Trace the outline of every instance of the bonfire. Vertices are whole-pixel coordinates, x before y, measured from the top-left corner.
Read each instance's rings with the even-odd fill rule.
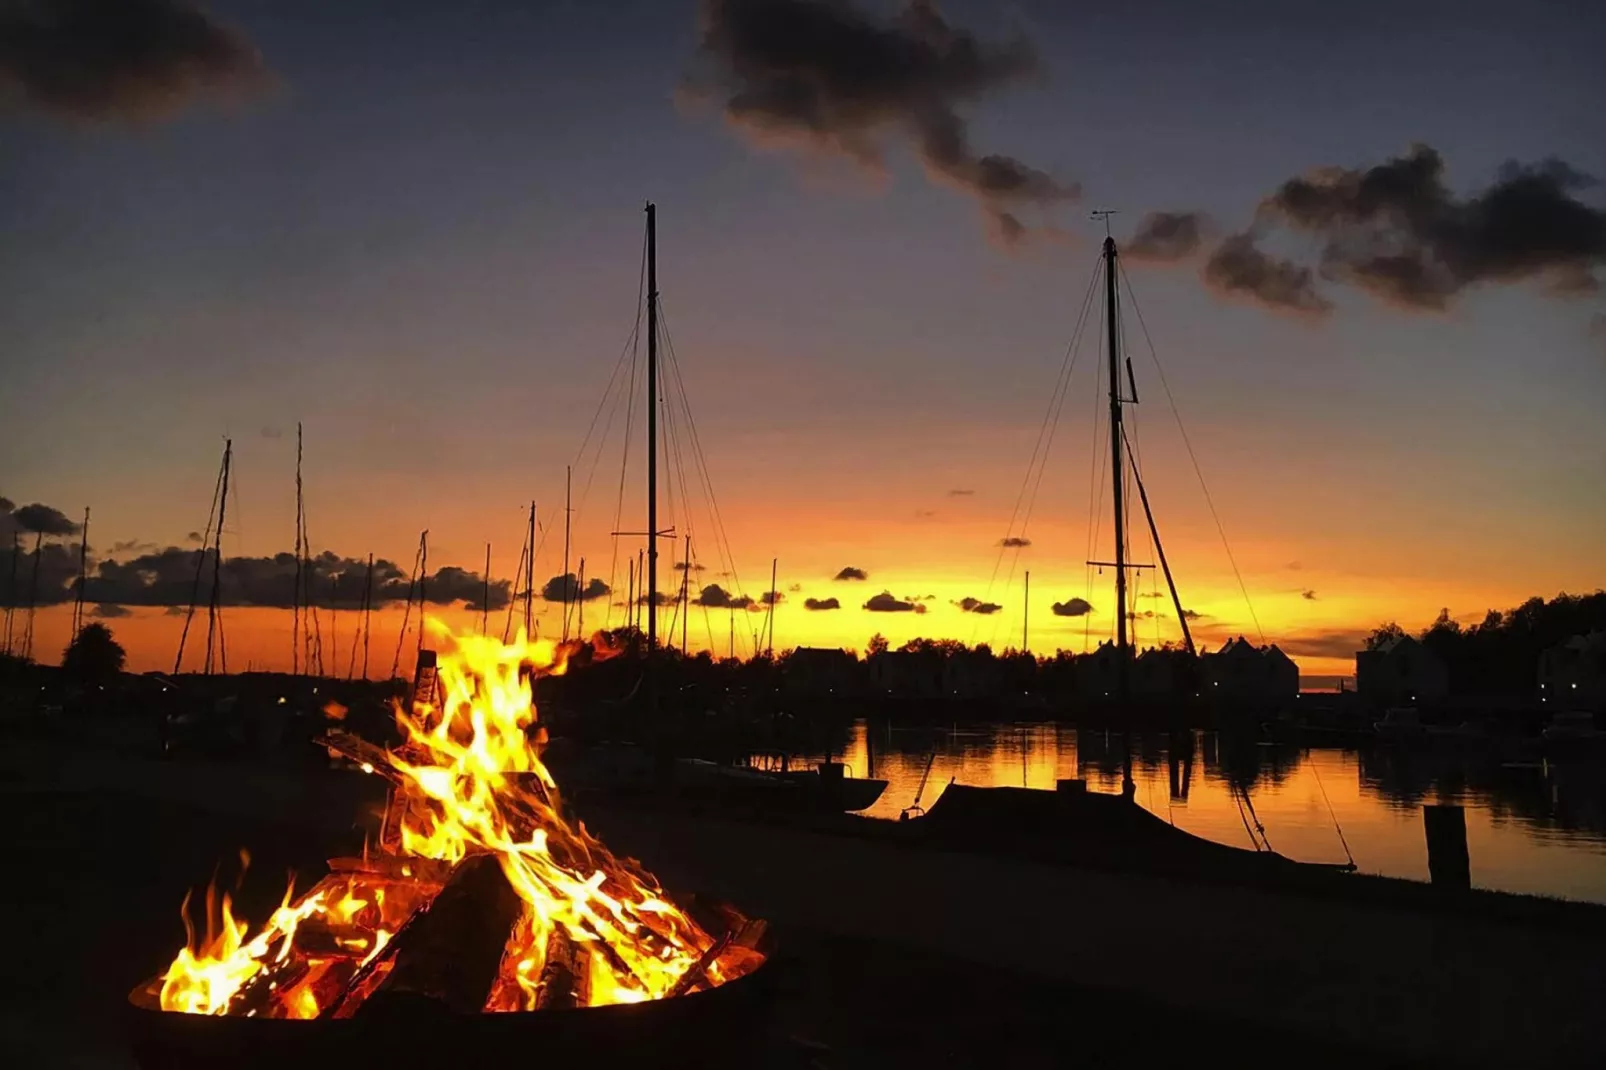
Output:
[[[189,897],[182,908],[189,939],[165,972],[143,990],[146,1002],[169,1012],[291,1019],[340,1018],[416,1009],[422,1002],[461,1013],[538,1011],[674,998],[716,987],[757,968],[763,925],[720,906],[674,904],[645,869],[614,854],[564,812],[556,783],[540,759],[545,736],[533,699],[532,679],[564,671],[571,648],[520,636],[511,646],[483,636],[456,636],[432,621],[443,646],[434,675],[424,672],[411,702],[395,704],[403,743],[389,750],[337,731],[323,738],[326,745],[393,783],[382,834],[361,858],[331,860],[329,874],[297,897],[293,879],[282,904],[256,931],[213,886],[206,895],[204,932],[192,927]]]

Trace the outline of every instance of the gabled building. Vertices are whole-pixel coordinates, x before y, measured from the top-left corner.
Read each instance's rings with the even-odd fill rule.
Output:
[[[1541,697],[1558,711],[1566,709],[1592,710],[1606,708],[1606,631],[1597,630],[1583,635],[1577,635],[1542,652],[1539,660],[1538,679]]]
[[[1442,660],[1411,636],[1400,636],[1374,649],[1356,653],[1356,687],[1359,697],[1380,707],[1430,704],[1445,699],[1449,689],[1448,671]]]
[[[863,668],[854,655],[843,649],[798,647],[785,658],[782,670],[782,690],[790,699],[816,699],[859,695],[862,690]]]
[[[1230,640],[1217,652],[1200,656],[1204,692],[1213,700],[1254,705],[1275,705],[1296,699],[1299,692],[1299,675],[1297,665],[1275,644],[1259,648],[1242,636]]]

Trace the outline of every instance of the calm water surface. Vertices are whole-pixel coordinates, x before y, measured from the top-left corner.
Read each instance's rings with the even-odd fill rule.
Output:
[[[1473,883],[1484,888],[1606,902],[1606,767],[1595,761],[1512,762],[1495,755],[1407,748],[1352,751],[1233,741],[1208,733],[1196,733],[1191,774],[1173,795],[1167,736],[1134,739],[1137,803],[1182,828],[1216,841],[1247,847],[1251,842],[1229,785],[1244,785],[1275,851],[1301,861],[1344,862],[1346,855],[1339,828],[1360,871],[1420,880],[1429,878],[1421,806],[1448,802],[1465,807]],[[1120,791],[1119,738],[1055,725],[1004,725],[949,732],[877,730],[872,741],[865,721],[855,724],[845,753],[837,755],[861,778],[871,770],[890,784],[869,814],[892,819],[914,802],[929,760],[930,772],[920,803],[929,807],[951,780],[966,785],[1053,788],[1057,779],[1083,778],[1091,790]]]

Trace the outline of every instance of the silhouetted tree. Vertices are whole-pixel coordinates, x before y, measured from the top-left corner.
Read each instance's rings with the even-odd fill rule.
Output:
[[[1394,640],[1404,637],[1405,633],[1398,623],[1391,621],[1377,627],[1365,640],[1365,650],[1379,650]]]
[[[92,623],[84,627],[64,652],[61,667],[67,676],[81,681],[98,682],[114,678],[122,672],[126,657],[124,649],[116,642],[110,629],[102,623]]]
[[[867,645],[867,656],[874,656],[886,653],[889,649],[889,641],[879,632],[871,636]]]

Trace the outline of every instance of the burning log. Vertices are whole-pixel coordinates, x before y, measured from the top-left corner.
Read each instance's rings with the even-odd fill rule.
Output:
[[[538,1010],[583,1007],[587,1006],[590,998],[589,961],[585,953],[572,939],[563,925],[554,925],[546,943],[545,960],[540,975],[532,1009]]]
[[[667,997],[675,997],[683,995],[690,991],[693,986],[705,980],[708,971],[731,944],[732,934],[728,931],[711,944],[698,959],[675,983],[668,991]]]
[[[506,878],[496,856],[478,855],[462,862],[425,912],[413,919],[391,942],[393,967],[373,995],[358,1008],[355,1015],[411,1015],[431,1007],[461,1014],[480,1013],[495,982],[505,946],[524,905]]]

